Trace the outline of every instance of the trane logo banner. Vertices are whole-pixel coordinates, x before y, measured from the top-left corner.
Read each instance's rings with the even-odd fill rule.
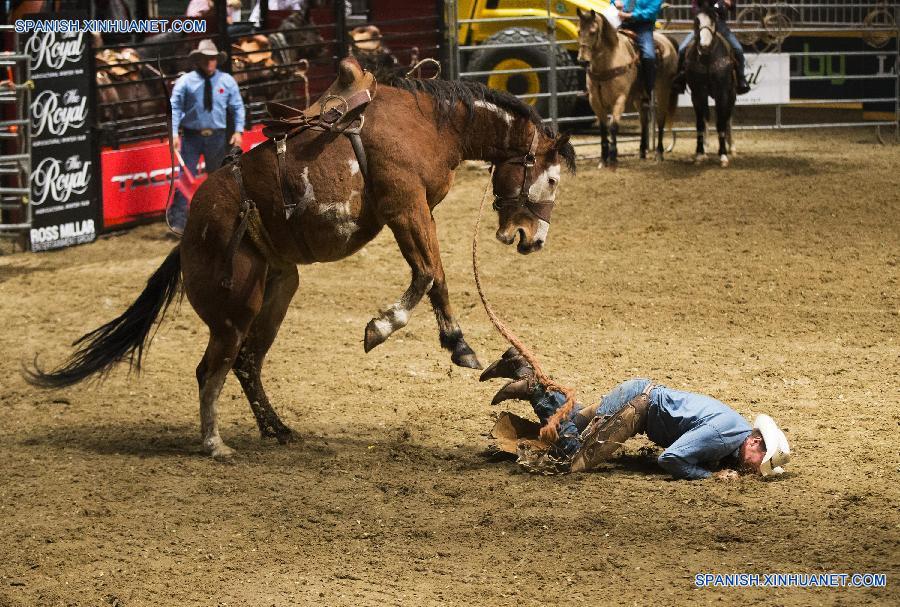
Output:
[[[751,91],[744,95],[737,96],[736,105],[769,105],[790,102],[790,58],[788,54],[768,53],[746,54],[746,74],[748,82],[751,86]],[[690,92],[679,96],[678,107],[692,107]]]
[[[31,247],[35,252],[93,241],[100,226],[100,208],[96,151],[90,132],[93,108],[91,87],[94,77],[90,35],[82,33],[37,32],[21,41],[21,51],[29,55],[35,86],[30,107],[32,130],[32,150],[31,201],[33,218],[31,234]],[[87,12],[40,15],[39,18],[87,18]]]

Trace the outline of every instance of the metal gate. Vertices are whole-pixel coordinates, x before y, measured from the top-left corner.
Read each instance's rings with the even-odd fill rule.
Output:
[[[790,66],[784,77],[785,98],[752,106],[739,104],[735,114],[734,129],[739,130],[863,127],[875,128],[880,140],[887,133],[896,139],[900,102],[898,4],[881,2],[838,2],[834,0],[799,0],[795,2],[754,3],[742,8],[731,26],[752,58],[775,54]],[[538,1],[518,4],[519,10],[508,10],[500,18],[482,10],[480,15],[458,15],[458,10],[447,7],[451,76],[506,83],[529,80],[541,82],[541,90],[523,92],[514,86],[504,87],[524,100],[537,104],[547,123],[589,134],[596,119],[584,101],[584,69],[571,60],[578,46],[571,32],[577,25],[574,3]],[[661,29],[679,42],[693,27],[689,0],[677,0],[665,7],[660,17]],[[532,48],[542,48],[548,60],[540,67],[517,65],[508,60]],[[513,41],[515,36],[496,33],[473,42],[474,27],[499,32],[526,28],[535,32],[528,41]],[[488,51],[507,60],[495,62],[494,69],[483,69],[485,62],[472,59]],[[673,132],[693,132],[693,127],[677,126]],[[576,141],[581,147],[596,146],[596,141]],[[572,75],[577,75],[578,87],[571,87]]]
[[[0,68],[4,74],[0,78],[0,110],[4,119],[0,120],[0,237],[17,237],[32,226],[32,207],[30,202],[31,150],[31,120],[29,114],[33,84],[30,78],[30,56],[18,53],[18,38],[11,25],[1,25],[0,33],[10,32],[11,46],[0,53]]]

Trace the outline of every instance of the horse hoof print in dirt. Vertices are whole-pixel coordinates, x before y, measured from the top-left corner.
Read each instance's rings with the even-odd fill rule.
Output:
[[[217,459],[230,459],[235,452],[219,437],[217,400],[230,371],[239,379],[261,434],[285,443],[294,436],[270,404],[261,380],[261,368],[299,284],[298,265],[336,261],[356,253],[387,225],[412,271],[411,281],[398,300],[371,320],[365,328],[364,348],[367,353],[409,322],[412,310],[427,294],[437,317],[440,345],[451,353],[451,362],[464,368],[482,368],[452,312],[432,211],[448,193],[455,169],[465,159],[492,162],[492,186],[498,219],[497,239],[524,254],[538,251],[546,244],[563,162],[574,172],[575,153],[567,137],[547,129],[533,108],[514,97],[473,82],[394,78],[379,84],[351,58],[341,61],[338,79],[322,97],[337,96],[346,115],[318,103],[303,111],[273,104],[267,130],[275,136],[211,174],[194,195],[182,241],[168,255],[134,303],[117,318],[80,338],[70,359],[52,371],[44,371],[35,363],[25,374],[33,385],[58,389],[107,373],[122,360],[139,370],[155,324],[182,290],[209,330],[208,347],[195,371],[200,391],[201,436],[204,451]]]

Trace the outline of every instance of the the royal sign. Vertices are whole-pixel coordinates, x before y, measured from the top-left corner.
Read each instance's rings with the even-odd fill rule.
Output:
[[[78,32],[35,32],[22,41],[22,51],[30,57],[31,77],[35,85],[30,108],[32,143],[31,200],[33,218],[30,240],[32,250],[39,251],[93,241],[99,228],[100,208],[98,196],[99,175],[95,150],[91,136],[91,83],[93,79],[93,62],[89,35]]]

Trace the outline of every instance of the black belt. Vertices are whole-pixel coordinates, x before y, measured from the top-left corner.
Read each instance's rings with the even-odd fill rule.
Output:
[[[225,129],[203,129],[199,130],[184,128],[184,134],[187,135],[207,137],[211,136],[215,134],[225,132]]]

